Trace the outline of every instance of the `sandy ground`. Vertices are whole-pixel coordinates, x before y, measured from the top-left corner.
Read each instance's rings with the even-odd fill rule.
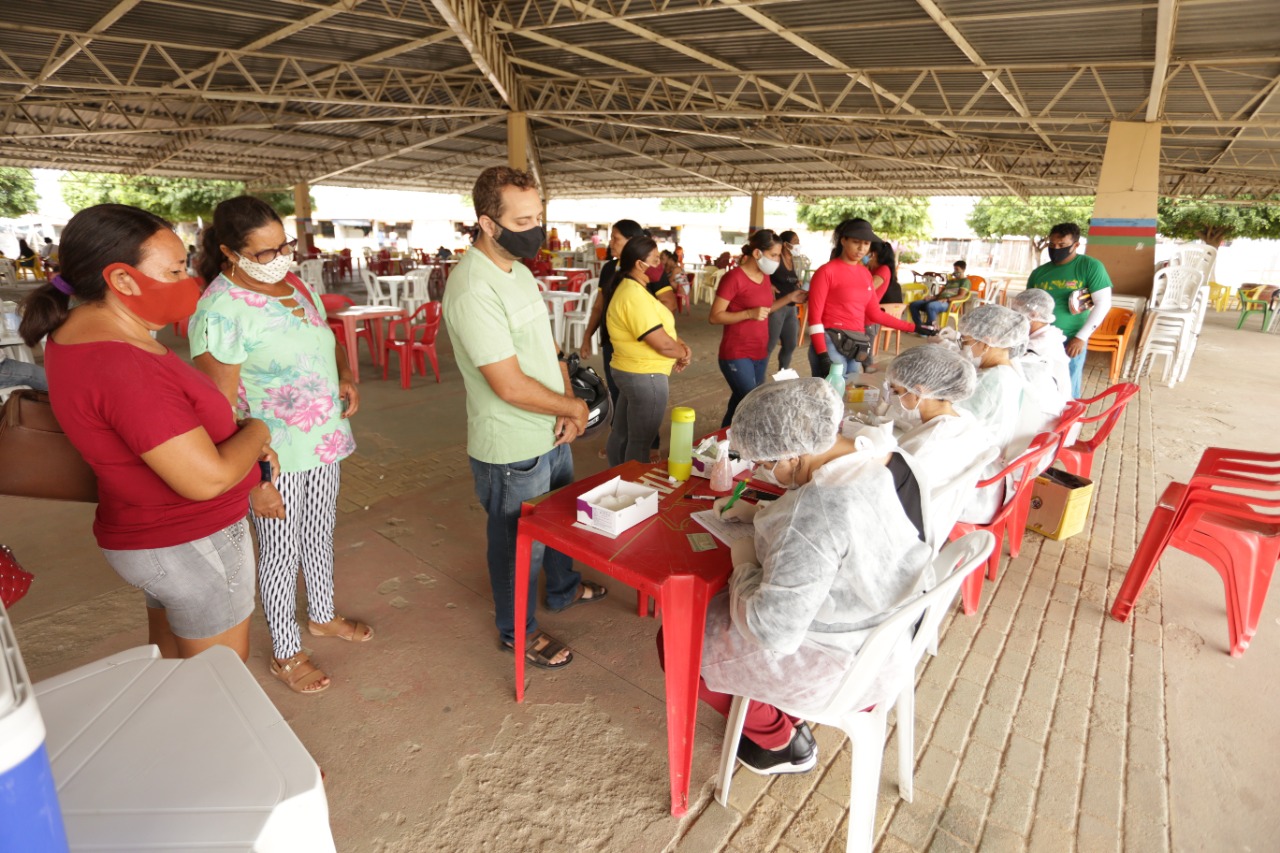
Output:
[[[269,641],[260,610],[253,618],[250,669],[325,770],[335,838],[341,851],[658,851],[672,849],[688,824],[669,817],[662,676],[653,646],[657,622],[636,617],[634,592],[584,569],[612,587],[607,601],[539,619],[576,650],[576,661],[563,672],[530,671],[526,703],[513,703],[512,658],[498,649],[484,558],[483,514],[475,500],[465,454],[465,412],[461,380],[445,339],[441,347],[442,385],[415,376],[411,391],[376,378],[365,351],[362,410],[354,422],[360,451],[344,465],[342,503],[335,540],[338,610],[373,623],[378,636],[367,646],[306,637],[315,659],[334,679],[333,688],[314,698],[291,694],[268,674]],[[1227,657],[1222,586],[1212,569],[1183,554],[1162,562],[1172,849],[1179,850],[1274,850],[1280,821],[1265,792],[1280,786],[1280,763],[1275,760],[1280,703],[1274,674],[1280,664],[1280,596],[1271,597],[1252,648],[1239,661]],[[31,592],[12,612],[27,666],[38,680],[146,641],[142,596],[113,575],[92,540],[92,507],[0,498],[0,538],[37,577]],[[1206,444],[1280,450],[1270,425],[1280,422],[1280,385],[1275,378],[1280,337],[1233,330],[1236,314],[1211,315],[1189,381],[1172,390],[1143,383],[1153,401],[1157,450],[1152,461],[1160,488],[1168,478],[1185,478]],[[699,433],[718,427],[727,394],[713,357],[718,338],[702,306],[680,321],[695,350],[695,367],[672,383],[672,402],[696,407]],[[708,800],[723,722],[703,708],[695,751],[690,814],[696,816]],[[602,435],[574,446],[579,476],[601,469]]]

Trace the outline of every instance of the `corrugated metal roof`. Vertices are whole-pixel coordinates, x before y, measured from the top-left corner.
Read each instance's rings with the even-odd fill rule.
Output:
[[[225,176],[272,184],[331,174],[342,184],[432,188],[464,186],[480,164],[500,161],[505,147],[504,109],[526,109],[553,195],[642,187],[654,194],[782,187],[805,194],[878,191],[1007,193],[1010,181],[1036,192],[1087,192],[1095,178],[1111,120],[1144,120],[1156,61],[1155,0],[1120,0],[1105,7],[1043,7],[1016,0],[935,0],[952,31],[937,24],[915,0],[765,2],[740,9],[693,0],[536,0],[483,0],[490,37],[478,33],[487,66],[516,74],[523,101],[507,105],[430,3],[359,3],[349,8],[271,0],[142,0],[113,23],[101,25],[118,0],[41,0],[38,23],[0,21],[0,159],[28,164]],[[1246,169],[1256,191],[1280,190],[1280,97],[1267,98],[1280,74],[1280,3],[1275,0],[1183,0],[1178,9],[1163,105],[1165,185],[1193,193],[1240,187]],[[466,132],[423,147],[420,142],[463,128]]]

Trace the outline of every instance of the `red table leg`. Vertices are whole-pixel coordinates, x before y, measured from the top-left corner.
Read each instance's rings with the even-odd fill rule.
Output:
[[[658,600],[663,612],[663,635],[667,705],[668,754],[672,808],[672,816],[683,817],[688,811],[688,795],[696,722],[700,668],[706,612],[710,595],[706,582],[694,576],[679,575],[668,578],[661,589]]]
[[[533,539],[526,533],[518,532],[516,542],[514,629],[515,663],[515,689],[517,702],[522,702],[524,697],[524,683],[526,632],[526,623],[528,604],[528,587]]]

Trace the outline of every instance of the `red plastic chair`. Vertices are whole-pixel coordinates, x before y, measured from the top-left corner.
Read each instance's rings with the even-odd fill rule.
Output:
[[[1029,502],[1031,489],[1035,481],[1035,471],[1044,456],[1060,445],[1061,436],[1050,432],[1037,435],[1028,448],[1000,472],[987,479],[978,482],[976,488],[980,489],[1001,483],[1007,476],[1014,476],[1017,484],[1014,495],[1006,501],[989,523],[981,524],[966,522],[957,522],[948,539],[954,541],[975,530],[988,530],[996,537],[995,546],[987,560],[986,578],[995,581],[1006,531],[1014,524],[1014,512],[1020,501],[1025,500]],[[981,597],[983,574],[975,571],[965,582],[962,596],[965,615],[975,614]],[[1021,520],[1025,527],[1025,514]]]
[[[1108,397],[1114,395],[1114,399],[1107,408],[1095,415],[1080,417],[1080,424],[1102,422],[1096,431],[1088,440],[1080,441],[1060,450],[1058,461],[1068,473],[1087,478],[1091,477],[1094,454],[1115,428],[1127,405],[1140,389],[1138,385],[1131,383],[1122,383],[1113,386],[1097,396],[1079,401],[1088,407],[1103,400]]]
[[[340,320],[328,319],[328,324],[338,341],[344,348],[352,359],[359,357],[356,349],[361,339],[366,341],[371,357],[376,365],[377,361],[376,346],[372,331],[365,323],[357,324],[356,341],[350,342],[345,339],[345,326]],[[319,294],[327,316],[354,305],[354,300],[347,296],[339,294]]]
[[[430,359],[437,383],[441,382],[436,349],[436,343],[442,315],[441,303],[429,302],[420,306],[410,318],[395,320],[390,324],[389,335],[384,341],[383,378],[388,378],[391,351],[396,351],[399,355],[402,388],[408,390],[411,383],[411,357],[419,374],[426,376],[425,357]],[[403,337],[396,338],[396,329],[403,329]]]
[[[1280,555],[1280,498],[1259,495],[1280,493],[1280,454],[1264,454],[1213,448],[1207,450],[1189,484],[1171,482],[1162,494],[1110,613],[1117,621],[1126,621],[1165,549],[1170,546],[1206,560],[1221,575],[1225,588],[1230,656],[1241,657],[1255,635],[1272,574]]]
[[[1058,442],[1058,451],[1054,458],[1045,463],[1033,466],[1030,472],[1033,481],[1044,470],[1056,463],[1061,454],[1061,448],[1071,430],[1087,411],[1087,407],[1084,401],[1072,400],[1065,405],[1062,413],[1052,431]],[[1010,555],[1014,558],[1019,556],[1031,504],[1031,492],[1029,488],[1024,492],[1019,491],[1020,502],[1014,506],[1009,528]]]

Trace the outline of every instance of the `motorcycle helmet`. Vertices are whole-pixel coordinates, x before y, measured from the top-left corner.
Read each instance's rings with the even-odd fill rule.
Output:
[[[589,414],[586,428],[581,437],[589,438],[606,428],[611,421],[612,403],[606,384],[598,374],[589,366],[582,364],[577,354],[571,354],[566,360],[571,385],[576,396],[586,404]]]

